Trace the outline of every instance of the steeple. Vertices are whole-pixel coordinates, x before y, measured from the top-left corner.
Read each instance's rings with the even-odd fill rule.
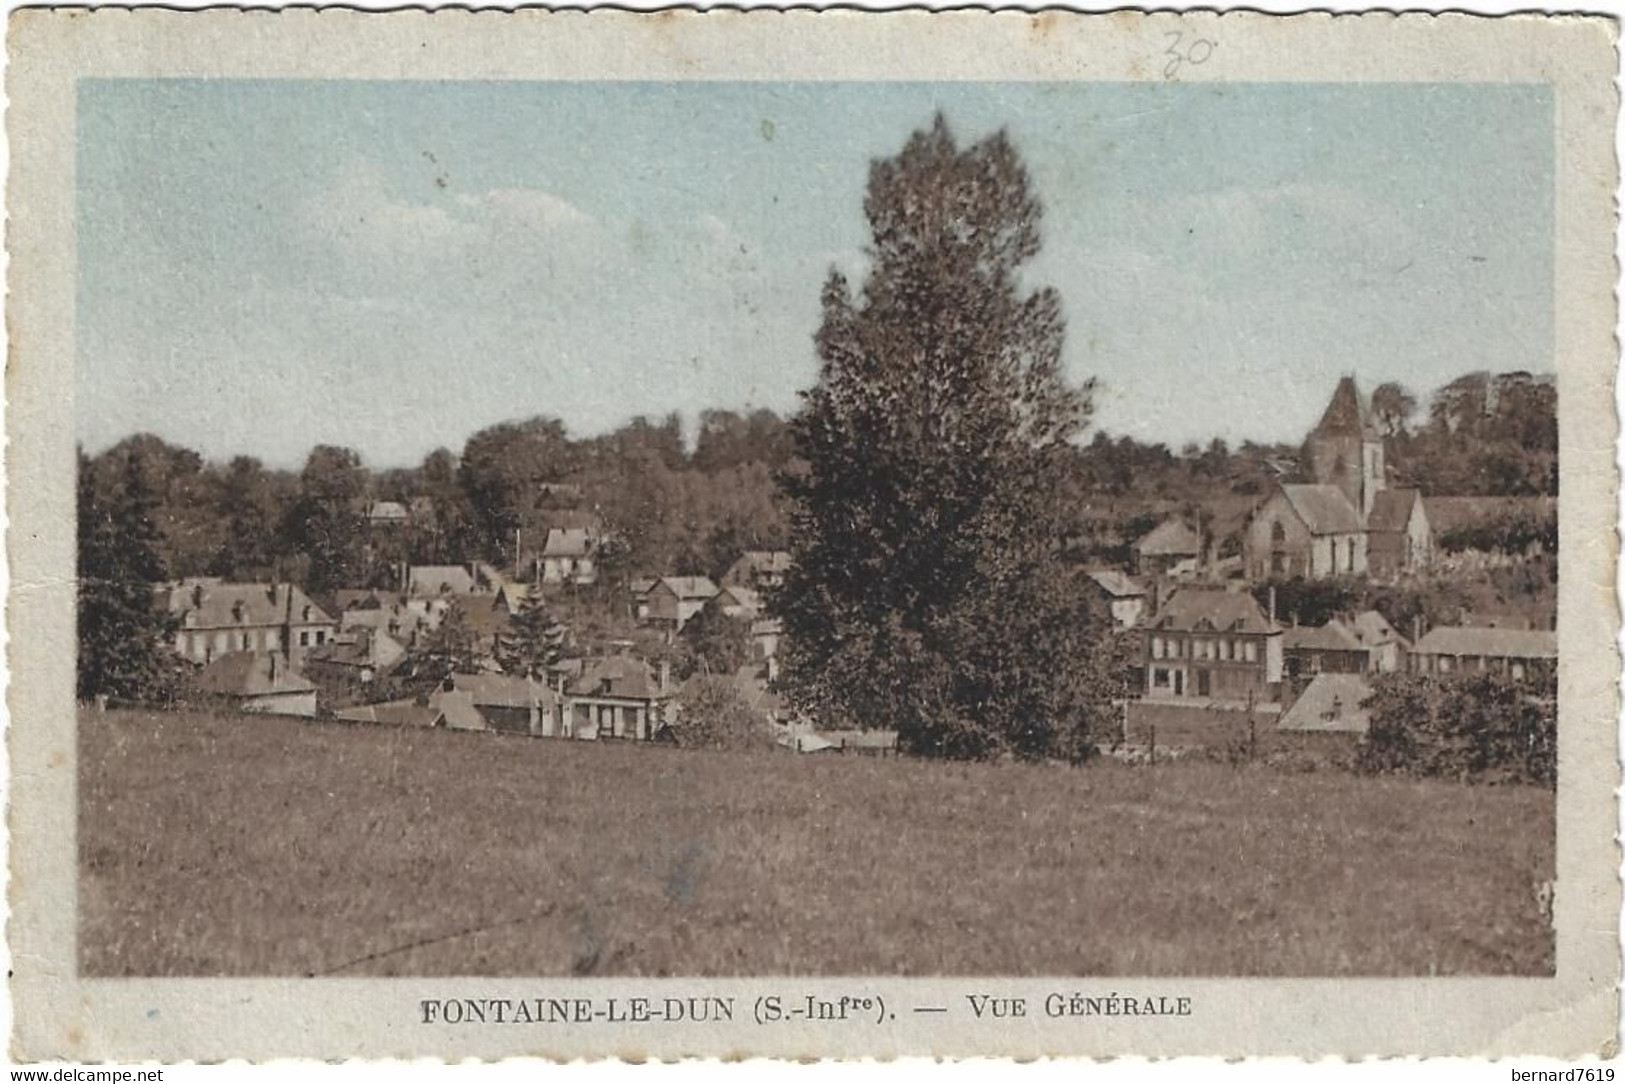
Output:
[[[1316,483],[1337,486],[1359,512],[1363,521],[1370,513],[1377,492],[1384,488],[1386,468],[1382,438],[1372,421],[1368,402],[1360,392],[1353,375],[1346,375],[1341,378],[1319,423],[1310,434],[1306,445],[1310,474]]]

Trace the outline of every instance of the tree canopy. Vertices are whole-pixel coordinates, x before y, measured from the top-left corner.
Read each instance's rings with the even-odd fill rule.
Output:
[[[1061,373],[1063,322],[1059,296],[1048,288],[1024,293],[1018,271],[1039,251],[1041,206],[1015,148],[1003,132],[961,149],[941,116],[892,158],[872,163],[864,207],[871,231],[870,272],[857,296],[840,273],[832,272],[823,291],[823,322],[816,339],[821,371],[792,430],[805,470],[782,475],[791,503],[793,569],[774,601],[786,631],[784,685],[797,706],[828,723],[897,728],[903,747],[925,754],[974,758],[1006,751],[1043,756],[1087,717],[1088,696],[1074,665],[1101,631],[1057,552],[1063,535],[1053,495],[1063,483],[1092,406],[1091,385],[1071,387]]]

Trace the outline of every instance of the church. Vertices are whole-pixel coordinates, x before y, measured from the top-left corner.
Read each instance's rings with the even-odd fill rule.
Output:
[[[1351,376],[1342,377],[1322,418],[1305,443],[1302,471],[1310,481],[1282,484],[1256,511],[1246,533],[1245,548],[1248,578],[1255,580],[1278,578],[1322,579],[1337,575],[1390,579],[1427,566],[1432,557],[1432,533],[1419,491],[1388,487],[1383,436],[1373,423],[1371,408]]]

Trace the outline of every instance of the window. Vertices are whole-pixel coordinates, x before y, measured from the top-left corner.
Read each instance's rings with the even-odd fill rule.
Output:
[[[318,645],[321,645],[325,643],[325,630],[317,630],[315,634],[315,640]]]
[[[1437,660],[1437,668],[1440,673],[1448,673],[1451,669],[1451,659],[1446,656],[1440,656]]]
[[[1152,676],[1154,688],[1166,689],[1169,683],[1167,670],[1159,667],[1153,669]]]
[[[1345,543],[1346,547],[1346,561],[1345,570],[1352,573],[1354,569],[1354,550],[1355,546],[1354,541],[1351,539]]]
[[[1276,548],[1280,548],[1284,547],[1286,539],[1286,533],[1283,524],[1278,520],[1273,523],[1271,530],[1271,538],[1272,546]]]
[[[1250,662],[1257,662],[1257,642],[1252,640],[1248,640],[1243,643],[1244,651],[1245,661]]]
[[[302,630],[299,634],[299,642],[300,646],[309,646],[309,632]]]
[[[1151,656],[1155,659],[1162,659],[1164,651],[1164,640],[1159,636],[1154,636],[1151,641]]]

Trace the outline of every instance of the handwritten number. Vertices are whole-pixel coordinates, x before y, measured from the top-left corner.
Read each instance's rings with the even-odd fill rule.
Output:
[[[1164,78],[1173,79],[1183,64],[1201,65],[1210,59],[1217,47],[1217,42],[1211,39],[1195,38],[1186,46],[1184,32],[1172,31],[1164,33],[1169,43],[1163,54],[1167,59],[1164,68]]]

